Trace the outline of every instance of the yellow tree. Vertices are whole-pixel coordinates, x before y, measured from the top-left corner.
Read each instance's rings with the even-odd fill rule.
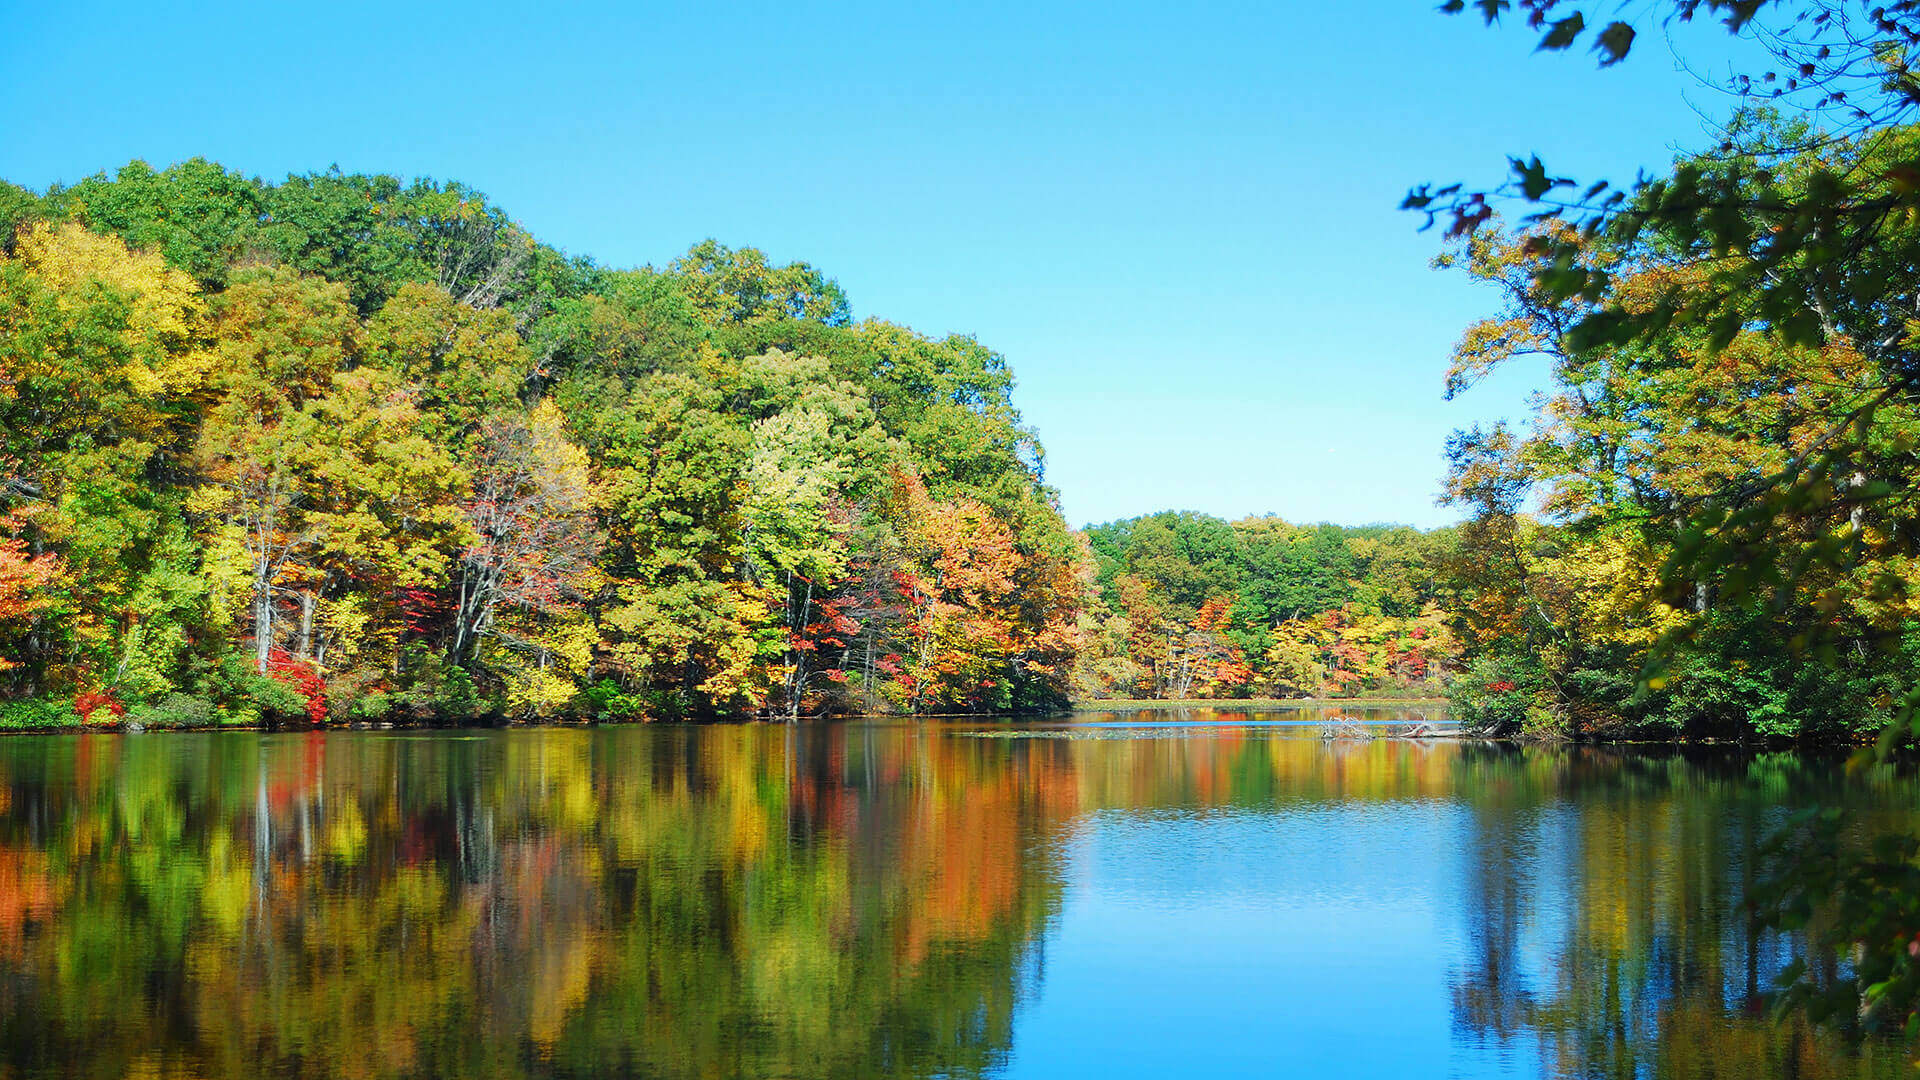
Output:
[[[460,556],[456,570],[457,603],[451,653],[457,662],[468,662],[489,637],[499,646],[495,666],[512,670],[524,704],[536,709],[561,704],[590,667],[591,627],[582,629],[572,616],[584,598],[598,545],[587,455],[566,437],[563,418],[552,402],[543,400],[527,417],[501,416],[484,420],[472,443],[473,491],[464,508],[473,539]],[[497,620],[502,607],[520,615],[509,627]],[[570,679],[555,672],[556,664],[572,674]],[[554,636],[547,631],[564,626],[567,632]]]
[[[188,498],[188,509],[204,523],[216,598],[241,600],[252,635],[256,669],[267,672],[276,642],[276,621],[283,590],[297,582],[310,597],[315,592],[312,576],[298,571],[320,537],[316,525],[305,518],[309,493],[300,469],[322,432],[303,406],[331,388],[336,372],[352,358],[359,326],[344,288],[277,267],[239,275],[217,304],[214,328],[218,341],[208,385],[212,399],[191,457],[203,481]]]
[[[31,507],[18,535],[33,556],[55,554],[72,572],[36,631],[16,660],[57,685],[102,678],[151,558],[175,523],[171,504],[159,494],[153,470],[177,451],[190,430],[194,399],[203,388],[208,358],[203,346],[204,304],[194,283],[153,254],[131,251],[117,238],[96,235],[79,226],[37,224],[21,232],[10,256],[0,258],[0,509]]]

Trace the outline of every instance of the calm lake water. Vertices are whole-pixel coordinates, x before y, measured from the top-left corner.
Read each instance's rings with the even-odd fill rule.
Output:
[[[1919,827],[1920,785],[1885,775],[1839,787],[1839,766],[1787,756],[1516,749],[1449,742],[1321,742],[1308,714],[1165,713],[1076,717],[1072,725],[842,724],[399,733],[98,735],[0,740],[0,1075],[420,1077],[569,1076],[748,1077],[1720,1077],[1908,1075],[1890,1053],[1849,1058],[1801,1027],[1766,1023],[1755,997],[1794,944],[1751,936],[1738,902],[1755,844],[1788,806],[1811,799],[1848,801],[1868,828]]]

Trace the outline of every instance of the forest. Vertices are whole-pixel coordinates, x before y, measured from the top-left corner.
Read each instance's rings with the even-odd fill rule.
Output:
[[[1445,497],[1466,511],[1450,585],[1463,671],[1451,683],[1456,714],[1484,731],[1578,737],[1899,739],[1919,700],[1920,612],[1913,586],[1920,413],[1912,393],[1911,304],[1916,218],[1885,207],[1908,191],[1901,164],[1920,152],[1920,125],[1855,134],[1823,133],[1767,107],[1737,117],[1723,146],[1681,159],[1671,177],[1649,185],[1615,227],[1569,222],[1566,210],[1534,213],[1512,227],[1492,216],[1460,229],[1440,265],[1489,285],[1501,299],[1499,311],[1466,331],[1447,376],[1448,395],[1464,392],[1492,370],[1525,359],[1545,363],[1553,383],[1528,426],[1491,425],[1455,433]]]
[[[1276,517],[1255,517],[1231,523],[1206,515],[1168,512],[1086,529],[1095,580],[1084,601],[1072,693],[1079,702],[1112,697],[1155,699],[1270,697],[1439,696],[1458,653],[1447,608],[1449,560],[1456,531],[1383,526],[1292,525]]]
[[[197,159],[158,172],[139,162],[64,189],[5,189],[0,298],[0,477],[0,690],[10,727],[119,722],[156,726],[316,722],[1034,712],[1078,699],[1437,694],[1455,654],[1439,564],[1452,534],[1167,513],[1070,532],[1044,482],[1042,451],[1014,405],[1006,360],[969,337],[934,339],[874,318],[856,322],[839,287],[817,269],[706,241],[662,269],[610,270],[543,245],[464,185],[330,172],[267,184]]]
[[[823,271],[707,240],[662,268],[610,269],[546,246],[465,185],[328,171],[267,183],[198,159],[157,171],[139,161],[68,187],[0,190],[0,721],[9,727],[762,717],[1035,712],[1110,699],[1448,697],[1462,722],[1497,736],[1860,740],[1913,709],[1920,620],[1911,591],[1915,450],[1920,438],[1901,351],[1864,345],[1903,279],[1875,263],[1849,278],[1822,333],[1784,337],[1752,310],[1707,320],[1674,315],[1732,304],[1669,221],[1624,237],[1539,214],[1508,224],[1488,212],[1455,229],[1438,266],[1486,285],[1499,310],[1464,333],[1444,384],[1449,397],[1518,358],[1545,358],[1552,385],[1529,423],[1457,432],[1443,494],[1464,521],[1435,531],[1164,512],[1073,531],[1061,516],[1035,433],[1022,423],[1007,360],[978,341],[862,318]],[[1805,127],[1756,109],[1735,128],[1750,150],[1682,159],[1674,183],[1805,187],[1839,158],[1920,152],[1916,127],[1782,157]],[[1874,241],[1908,243],[1914,226],[1888,219]]]
[[[12,727],[96,721],[153,725],[568,716],[609,719],[873,712],[1020,711],[1059,705],[1073,654],[1080,550],[1041,480],[1041,451],[1012,404],[1005,360],[966,336],[935,339],[874,318],[855,322],[840,288],[812,267],[703,242],[663,269],[609,270],[542,245],[481,196],[458,184],[328,172],[267,184],[197,159],[158,172],[141,163],[47,192],[0,187],[0,692]]]

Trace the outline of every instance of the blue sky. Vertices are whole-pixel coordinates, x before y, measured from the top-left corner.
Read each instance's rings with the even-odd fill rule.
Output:
[[[460,179],[485,192],[544,240],[611,266],[663,263],[705,236],[811,262],[842,282],[856,309],[935,333],[970,332],[1009,357],[1067,515],[1075,525],[1172,507],[1310,521],[1444,523],[1454,512],[1435,506],[1447,431],[1482,419],[1521,415],[1537,370],[1517,370],[1450,404],[1439,395],[1450,344],[1493,297],[1427,267],[1440,242],[1395,204],[1419,180],[1496,179],[1508,153],[1538,153],[1559,172],[1624,179],[1705,140],[1693,105],[1721,109],[1650,34],[1625,66],[1599,73],[1587,56],[1534,55],[1530,34],[1437,15],[1432,2],[1170,4],[1108,3],[545,5],[0,3],[13,38],[0,96],[0,177],[38,188],[142,158],[158,166],[199,154],[265,178],[329,167]],[[1718,49],[1715,30],[1689,35]]]

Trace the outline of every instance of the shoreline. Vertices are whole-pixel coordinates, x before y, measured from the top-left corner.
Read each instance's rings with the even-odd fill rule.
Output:
[[[589,717],[551,717],[529,720],[508,720],[499,718],[359,720],[337,723],[246,723],[190,725],[142,725],[123,721],[0,727],[0,736],[240,732],[260,734],[373,733],[417,733],[562,728],[824,724],[858,722],[889,722],[905,726],[923,723],[998,725],[1015,734],[1025,725],[1070,722],[1077,717],[1162,711],[1215,710],[1226,712],[1280,713],[1319,708],[1445,708],[1447,700],[1436,698],[1339,699],[1123,699],[1075,703],[1051,710],[1024,713],[840,714],[791,720],[777,717],[740,716],[645,720],[598,719]],[[1826,740],[1797,741],[1775,744],[1720,738],[1695,739],[1631,737],[1603,739],[1532,738],[1475,734],[1459,727],[1423,735],[1419,740],[1493,743],[1517,748],[1698,749],[1765,751],[1769,749],[1816,753],[1857,750],[1870,743]]]
[[[1072,703],[1068,711],[1074,713],[1132,711],[1197,708],[1233,710],[1278,711],[1313,708],[1444,707],[1449,703],[1443,697],[1394,697],[1390,698],[1370,698],[1236,699],[1202,698],[1173,700],[1159,699],[1126,699],[1100,700]]]
[[[1016,724],[1052,721],[1101,712],[1142,712],[1167,707],[1167,703],[1144,703],[1116,709],[1075,706],[1055,712],[1026,714],[846,715],[789,720],[762,718],[725,718],[637,721],[550,718],[532,721],[442,723],[424,722],[357,721],[338,725],[286,726],[267,724],[144,727],[119,723],[0,728],[0,738],[19,736],[249,733],[254,734],[410,733],[414,734],[605,727],[761,725],[771,727],[793,724],[894,721],[906,724],[918,721],[1000,723],[1009,737],[1024,733]],[[1331,742],[1405,741],[1497,744],[1513,748],[1608,749],[1662,749],[1677,752],[1702,749],[1762,752],[1773,750],[1819,754],[1858,750],[1871,743],[1822,741],[1787,743],[1778,747],[1727,739],[1690,740],[1631,738],[1598,740],[1534,739],[1483,735],[1456,728],[1436,731],[1413,738],[1386,735],[1364,738],[1333,737]],[[1280,712],[1326,702],[1264,703],[1248,711]],[[1346,702],[1361,705],[1445,704],[1427,701],[1393,701],[1389,702]],[[1246,706],[1247,702],[1185,702],[1184,706],[1227,704]]]
[[[118,718],[108,721],[79,720],[69,723],[0,726],[0,736],[75,733],[118,733],[239,731],[277,733],[324,731],[415,730],[482,730],[546,727],[639,726],[651,724],[689,724],[700,725],[753,724],[781,725],[796,722],[783,717],[749,715],[693,717],[670,719],[610,719],[561,715],[528,720],[513,720],[497,717],[374,719],[314,723],[305,721],[186,724],[143,724]],[[1024,722],[1055,720],[1098,713],[1206,709],[1229,711],[1279,712],[1321,708],[1445,708],[1445,698],[1275,699],[1267,698],[1122,699],[1073,702],[1051,709],[1019,713],[926,713],[922,714],[846,713],[797,718],[804,723],[853,721]]]

